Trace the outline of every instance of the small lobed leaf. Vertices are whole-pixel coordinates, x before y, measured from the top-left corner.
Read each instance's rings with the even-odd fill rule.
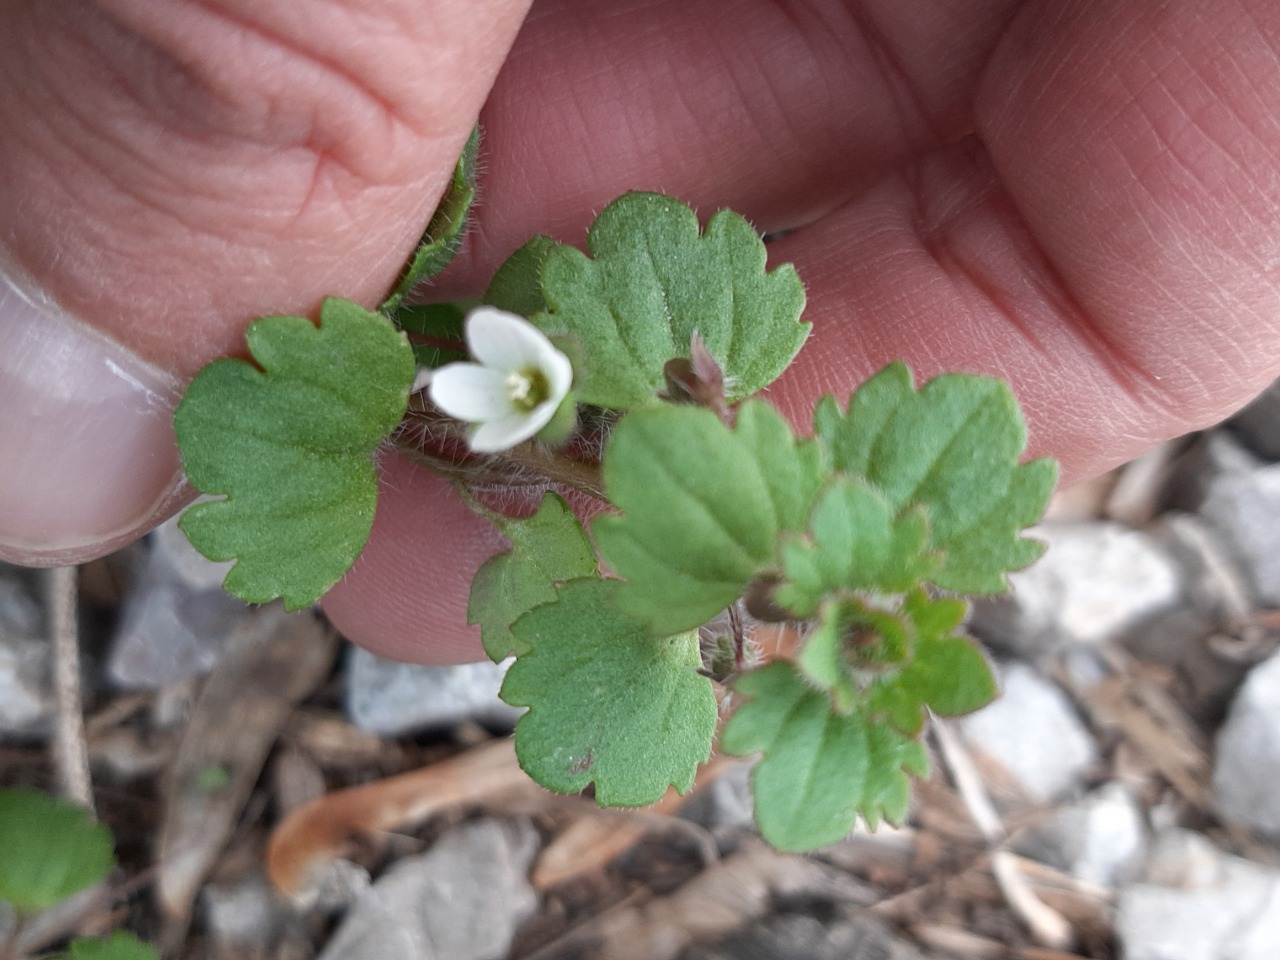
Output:
[[[877,608],[855,597],[830,597],[821,606],[817,627],[806,641],[796,660],[796,667],[814,686],[829,693],[835,710],[846,715],[863,699],[861,680],[876,672],[897,669],[911,657],[913,636],[907,619],[894,611]]]
[[[998,593],[1007,589],[1006,572],[1024,567],[1040,555],[1044,545],[1017,535],[1042,515],[1056,479],[1056,464],[1046,458],[1019,465],[1027,435],[1016,400],[1005,382],[986,376],[950,374],[934,378],[917,391],[907,366],[896,362],[879,373],[855,392],[845,414],[830,397],[820,403],[815,415],[815,432],[834,470],[862,476],[883,494],[896,512],[920,505],[927,509],[931,545],[945,553],[931,580],[944,589],[965,593]]]
[[[699,626],[741,595],[759,569],[774,564],[779,532],[802,529],[820,481],[820,455],[811,440],[797,440],[779,414],[762,400],[743,403],[732,430],[707,409],[689,406],[664,406],[634,411],[619,422],[606,448],[602,469],[608,498],[622,514],[598,517],[592,529],[604,559],[625,581],[616,597],[621,608],[649,623],[656,633],[668,635]]]
[[[497,522],[501,531],[512,543],[511,550],[487,560],[476,573],[471,585],[468,608],[468,622],[480,626],[483,645],[488,656],[497,663],[512,653],[520,657],[531,649],[513,634],[510,627],[521,615],[538,606],[556,600],[556,586],[569,580],[594,577],[598,571],[595,553],[581,525],[565,501],[553,493],[546,493],[536,513],[526,519],[503,518]]]
[[[691,787],[697,766],[708,758],[717,720],[716,698],[710,681],[696,672],[700,666],[696,633],[654,638],[645,625],[617,608],[610,600],[617,584],[598,579],[571,581],[560,589],[557,601],[532,610],[513,625],[513,634],[530,649],[509,669],[500,694],[507,703],[531,708],[515,726],[516,751],[522,768],[545,788],[573,794],[594,783],[597,802],[607,806],[638,806],[656,802],[671,785],[683,793]]]
[[[0,900],[8,901],[20,915],[30,915],[50,907],[102,880],[114,866],[113,841],[108,828],[93,821],[85,809],[26,787],[0,791]]]
[[[909,799],[908,774],[926,776],[929,758],[921,745],[882,722],[873,720],[856,710],[844,715],[833,710],[827,697],[808,686],[790,664],[779,661],[739,677],[734,690],[747,699],[732,715],[722,734],[721,748],[730,755],[763,754],[751,777],[757,823],[767,842],[784,851],[808,851],[837,841],[848,835],[859,813],[873,827],[883,818],[897,824],[906,816]]]
[[[823,597],[840,591],[863,591],[900,594],[919,584],[938,564],[939,557],[928,550],[928,525],[923,508],[909,508],[898,514],[883,495],[860,478],[838,475],[820,496],[810,517],[807,536],[786,538],[781,547],[782,568],[785,579],[774,594],[777,602],[801,619],[812,617]]]
[[[508,257],[495,273],[483,297],[483,303],[528,318],[548,308],[542,289],[542,268],[549,254],[558,244],[552,238],[542,235],[536,235]]]
[[[401,307],[397,312],[395,320],[398,327],[407,333],[430,339],[421,342],[411,341],[416,364],[420,367],[435,368],[451,362],[465,361],[469,358],[464,346],[464,321],[466,315],[474,304],[463,301],[435,304],[416,304]]]
[[[77,938],[69,944],[69,953],[61,960],[158,960],[158,955],[152,947],[126,931],[116,931],[108,938]]]
[[[581,402],[619,410],[649,405],[664,386],[663,365],[672,358],[689,356],[693,332],[697,332],[728,378],[730,402],[752,395],[771,383],[791,361],[806,338],[810,325],[799,321],[805,299],[803,286],[790,264],[766,272],[766,250],[759,235],[742,216],[727,210],[715,214],[701,234],[697,217],[689,207],[667,196],[636,192],[615,200],[601,212],[588,232],[589,256],[570,246],[548,249],[541,267],[541,284],[548,310],[532,319],[550,335],[566,335],[578,341],[581,359],[575,389]]]
[[[457,162],[450,184],[432,216],[412,258],[392,291],[379,309],[388,315],[397,316],[404,299],[415,286],[441,273],[453,259],[461,245],[470,209],[476,195],[476,172],[480,132],[478,125],[472,131]]]
[[[998,692],[996,679],[977,645],[967,637],[951,634],[963,620],[966,606],[963,601],[952,599],[932,599],[921,589],[907,595],[902,604],[903,613],[914,628],[913,657],[903,668],[872,681],[866,693],[865,709],[872,715],[884,715],[897,729],[911,736],[918,734],[926,720],[925,707],[944,717],[973,712],[991,702]]]
[[[415,304],[406,306],[399,311],[396,319],[398,327],[407,333],[423,335],[437,339],[454,341],[462,345],[464,338],[464,321],[468,312],[476,305],[475,301],[458,301],[432,304]]]
[[[329,299],[322,306],[319,327],[302,317],[268,317],[251,324],[246,336],[250,353],[259,366],[235,359],[219,360],[205,367],[193,380],[175,414],[175,429],[188,477],[199,491],[225,499],[197,504],[179,522],[192,543],[205,556],[217,561],[236,560],[223,587],[248,602],[264,603],[280,596],[289,610],[312,604],[344,574],[366,543],[372,524],[377,492],[373,452],[400,422],[414,375],[414,357],[406,338],[383,317],[348,301]]]

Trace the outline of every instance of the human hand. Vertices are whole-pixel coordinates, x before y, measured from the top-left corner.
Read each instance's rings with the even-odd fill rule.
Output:
[[[504,255],[536,231],[579,241],[593,211],[626,189],[661,189],[704,210],[730,206],[776,234],[770,259],[795,262],[808,288],[814,336],[770,397],[799,424],[821,392],[845,393],[885,362],[905,358],[921,378],[949,369],[992,373],[1011,381],[1031,424],[1033,453],[1059,457],[1069,482],[1106,469],[1162,439],[1220,420],[1280,373],[1276,232],[1280,222],[1280,12],[1271,3],[1145,2],[935,4],[892,16],[841,3],[561,3],[536,6],[488,100],[479,222],[441,295],[474,293]],[[382,3],[361,32],[332,37],[306,12],[272,29],[292,38],[282,49],[327,51],[344,42],[343,75],[246,70],[213,29],[200,32],[198,51],[232,99],[211,116],[199,86],[177,86],[137,107],[152,123],[145,150],[72,153],[95,172],[90,190],[76,177],[49,178],[58,151],[4,141],[0,167],[0,217],[11,252],[75,313],[180,377],[237,346],[244,323],[263,312],[308,311],[325,292],[376,302],[417,235],[520,16],[519,3],[482,5],[489,29],[475,28],[475,4],[435,3],[438,25],[418,39],[361,44],[399,5]],[[351,638],[398,658],[439,661],[476,655],[479,647],[464,623],[466,585],[498,542],[434,477],[388,457],[374,537],[357,565],[325,601],[329,613]],[[44,498],[56,508],[110,477],[101,450],[78,464],[93,479]],[[387,103],[414,113],[436,136],[414,137],[387,121]],[[90,555],[105,545],[84,540],[58,557],[55,541],[37,544],[51,560]],[[16,502],[9,479],[0,480],[0,540]],[[161,204],[177,182],[199,193],[193,206]],[[162,453],[150,471],[152,499],[174,467]],[[140,474],[137,455],[117,466],[120,488]],[[135,50],[121,48],[114,68],[138,72]],[[332,162],[332,178],[309,177],[320,156]],[[172,4],[163,17],[183,23],[193,10]],[[12,119],[36,98],[0,106]],[[48,483],[53,464],[26,456]],[[401,63],[380,44],[408,45]],[[18,447],[0,437],[0,465]],[[24,450],[53,448],[27,435]],[[200,258],[195,278],[177,265]],[[20,368],[36,378],[38,356]],[[89,118],[120,123],[110,111]]]
[[[369,4],[70,1],[0,4],[0,332],[0,550],[0,558],[30,563],[76,562],[135,538],[191,495],[181,489],[171,413],[186,381],[212,358],[243,351],[246,321],[267,313],[313,313],[324,296],[337,293],[371,304],[381,300],[421,233],[528,7],[528,0],[378,0]],[[79,322],[66,323],[51,298]]]

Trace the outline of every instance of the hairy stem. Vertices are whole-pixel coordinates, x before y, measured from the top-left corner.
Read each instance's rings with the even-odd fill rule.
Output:
[[[447,477],[475,484],[528,484],[532,482],[549,482],[564,485],[604,500],[603,484],[599,464],[570,458],[534,440],[524,442],[496,456],[477,456],[466,447],[465,430],[461,424],[415,403],[410,406],[404,422],[391,439],[396,450],[415,462],[425,465]]]

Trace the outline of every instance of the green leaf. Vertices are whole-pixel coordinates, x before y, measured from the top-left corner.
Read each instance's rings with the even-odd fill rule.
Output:
[[[774,380],[790,362],[806,338],[810,324],[798,322],[805,300],[803,286],[790,264],[766,273],[766,251],[760,236],[742,216],[727,210],[713,215],[702,235],[694,211],[674,199],[651,193],[630,193],[609,204],[596,219],[588,234],[589,257],[571,246],[558,246],[547,253],[540,276],[548,311],[531,318],[549,334],[569,335],[580,343],[582,365],[575,367],[575,390],[580,401],[618,410],[649,405],[664,386],[663,365],[674,357],[689,357],[692,334],[697,331],[728,378],[730,402],[755,394]]]
[[[847,715],[862,698],[862,685],[869,674],[901,666],[912,653],[912,633],[905,618],[892,611],[879,609],[856,598],[829,598],[822,605],[817,628],[807,640],[796,661],[796,666],[805,677],[818,687],[828,692],[837,711]]]
[[[460,247],[467,222],[467,216],[476,194],[476,165],[480,133],[478,125],[472,131],[457,162],[451,182],[430,220],[414,255],[390,294],[378,309],[389,315],[395,315],[404,299],[414,286],[439,274],[449,265]]]
[[[928,552],[928,526],[923,508],[912,508],[897,514],[884,496],[865,482],[853,477],[837,477],[819,498],[810,518],[807,538],[787,538],[781,547],[782,567],[786,580],[776,589],[775,600],[799,619],[811,617],[825,595],[841,591],[860,591],[901,594],[919,584],[938,564],[938,555]]]
[[[250,352],[261,368],[231,358],[207,365],[193,380],[175,414],[175,428],[188,476],[197,490],[226,499],[194,505],[183,517],[180,524],[196,549],[216,561],[237,560],[223,584],[228,591],[251,603],[264,603],[281,596],[292,610],[313,603],[345,573],[365,544],[372,524],[377,492],[373,452],[400,422],[414,375],[413,354],[405,338],[386,319],[346,300],[325,300],[319,327],[302,317],[268,317],[251,324],[246,336]]]
[[[788,663],[779,661],[741,676],[734,690],[748,699],[731,716],[720,739],[723,751],[733,755],[763,754],[751,777],[757,823],[766,841],[783,851],[808,851],[837,841],[848,835],[859,813],[873,827],[883,818],[897,824],[906,816],[909,799],[908,774],[926,776],[929,761],[923,747],[884,723],[871,720],[858,711],[843,714],[833,711],[827,697],[809,687]]]
[[[917,589],[889,608],[852,597],[828,598],[822,603],[817,627],[809,637],[796,660],[797,670],[816,687],[829,694],[836,712],[847,713],[857,706],[866,716],[883,717],[908,736],[916,736],[924,726],[926,707],[941,715],[956,715],[970,712],[988,704],[997,695],[996,681],[978,646],[965,636],[951,634],[962,622],[967,604],[956,599],[931,599],[923,589]]]
[[[411,342],[416,366],[434,369],[447,363],[468,360],[468,355],[463,346],[464,338],[464,319],[473,303],[461,302],[419,304],[403,306],[396,312],[395,321],[399,328],[408,333],[431,338],[428,342]]]
[[[512,653],[521,656],[529,652],[529,646],[517,639],[509,627],[525,612],[556,599],[556,587],[565,581],[596,576],[597,570],[596,556],[583,528],[564,500],[553,493],[547,493],[535,514],[525,519],[491,518],[512,544],[512,550],[488,559],[476,573],[471,585],[468,609],[468,623],[480,625],[485,652],[496,663]]]
[[[62,960],[157,960],[158,956],[154,949],[128,932],[116,930],[109,939],[99,938],[77,938],[70,943],[68,953]]]
[[[114,865],[113,842],[109,829],[93,821],[85,809],[26,787],[0,791],[0,900],[8,901],[20,915],[30,915],[52,906],[102,880]]]
[[[547,304],[543,294],[541,277],[543,265],[548,255],[558,245],[552,238],[538,234],[513,253],[499,268],[493,277],[483,297],[484,303],[527,318],[547,309]]]
[[[622,515],[599,517],[592,526],[598,546],[610,567],[627,581],[618,592],[618,604],[665,635],[699,626],[740,596],[760,568],[774,565],[779,532],[802,529],[820,481],[820,456],[812,441],[796,440],[782,417],[763,401],[752,400],[742,404],[733,430],[707,409],[690,406],[664,406],[631,412],[618,423],[606,448],[603,469],[606,493]]]
[[[462,344],[464,340],[464,320],[470,309],[475,305],[475,300],[431,304],[416,304],[403,307],[396,315],[395,322],[400,329],[406,332]]]
[[[876,487],[898,513],[918,505],[927,508],[931,545],[946,552],[939,569],[930,577],[938,586],[961,593],[998,593],[1008,589],[1004,573],[1026,566],[1041,555],[1043,544],[1017,536],[1019,532],[1042,516],[1056,479],[1056,464],[1045,459],[1017,465],[1026,443],[1026,429],[1013,394],[1003,381],[985,376],[950,374],[937,377],[916,392],[908,368],[898,362],[883,370],[855,392],[845,415],[829,397],[819,404],[815,417],[815,432],[834,470],[859,475]]]
[[[966,603],[953,599],[933,600],[921,589],[905,597],[902,610],[914,628],[913,656],[905,668],[872,681],[867,691],[866,710],[872,714],[884,714],[901,732],[914,736],[923,728],[926,706],[938,715],[951,716],[972,712],[991,702],[998,693],[997,682],[986,660],[975,643],[964,636],[950,635],[963,621]]]
[[[708,758],[717,720],[717,703],[710,681],[696,672],[701,666],[695,633],[656,639],[643,624],[621,611],[610,601],[616,585],[597,578],[566,583],[556,602],[535,608],[512,627],[517,638],[532,648],[509,669],[500,694],[507,703],[531,708],[515,726],[516,750],[522,768],[545,788],[572,794],[594,783],[597,802],[607,806],[638,806],[656,802],[671,784],[683,793],[691,787],[697,765]]]

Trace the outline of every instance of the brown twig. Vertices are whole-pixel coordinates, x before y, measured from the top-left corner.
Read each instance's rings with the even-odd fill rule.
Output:
[[[53,752],[59,785],[64,796],[93,813],[94,807],[83,714],[76,610],[77,602],[76,567],[58,567],[50,570],[47,577],[47,602],[50,613],[54,658],[54,683],[56,703],[56,726]]]
[[[933,729],[941,756],[968,811],[990,848],[992,873],[1007,903],[1038,942],[1055,950],[1066,951],[1075,940],[1073,927],[1062,915],[1039,899],[1024,876],[1019,871],[1017,860],[1002,844],[1005,838],[1005,830],[978,772],[967,752],[946,724],[935,718]]]

